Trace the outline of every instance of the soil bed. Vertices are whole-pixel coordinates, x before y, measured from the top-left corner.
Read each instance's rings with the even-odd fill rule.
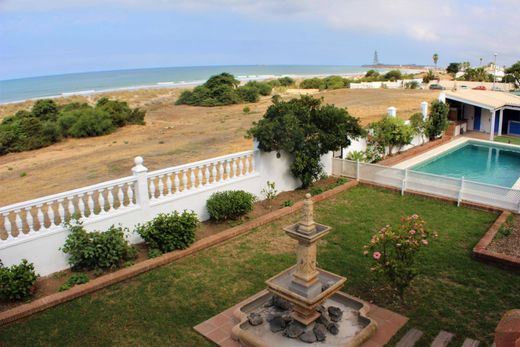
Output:
[[[520,215],[516,214],[512,214],[508,219],[501,227],[495,236],[495,237],[491,243],[487,248],[487,250],[511,256],[520,258]]]
[[[200,223],[196,235],[196,241],[205,238],[264,215],[274,210],[285,207],[283,204],[286,201],[296,202],[303,199],[307,192],[316,193],[332,189],[338,180],[336,177],[330,177],[315,182],[313,186],[307,189],[299,189],[280,193],[270,202],[266,200],[256,202],[253,211],[240,220],[218,223],[211,221],[207,221]],[[73,273],[84,273],[91,279],[100,276],[93,271],[78,272],[74,272],[70,270],[65,270],[38,279],[35,286],[35,293],[29,301],[15,302],[0,302],[0,312],[4,311],[40,298],[56,293],[59,289]],[[138,257],[126,265],[130,266],[148,259],[148,247],[143,243],[134,245],[138,250]],[[104,271],[101,276],[112,272],[118,271],[119,269]]]

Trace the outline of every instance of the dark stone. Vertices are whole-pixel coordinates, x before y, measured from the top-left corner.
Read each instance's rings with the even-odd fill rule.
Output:
[[[320,323],[316,323],[314,326],[313,331],[316,337],[317,341],[318,341],[322,342],[326,340],[326,335],[327,331],[326,326]]]
[[[284,329],[286,327],[286,323],[284,319],[280,316],[276,316],[271,320],[269,322],[271,332],[275,333],[280,331]]]
[[[301,325],[301,324],[295,322],[291,322],[284,331],[283,334],[288,337],[291,338],[297,338],[304,333],[304,329]]]
[[[319,305],[316,309],[316,311],[320,313],[321,314],[322,314],[326,313],[326,309],[323,305]]]
[[[333,281],[327,281],[326,283],[322,284],[322,292],[326,290],[331,287],[331,286],[335,284],[335,282]]]
[[[299,339],[304,342],[307,343],[313,343],[317,341],[317,338],[315,334],[312,330],[310,330],[300,335]]]
[[[322,324],[326,327],[328,327],[331,323],[326,313],[322,313],[320,317],[317,319],[317,323],[321,323]]]
[[[334,322],[337,322],[341,320],[343,313],[343,312],[340,308],[332,306],[329,306],[327,310],[331,320]]]
[[[269,307],[273,306],[273,297],[270,298],[270,299],[265,302],[263,306],[265,307]]]
[[[249,323],[253,326],[257,326],[262,324],[263,323],[263,319],[261,315],[257,313],[253,312],[248,315],[248,319]]]
[[[292,308],[290,303],[286,300],[282,298],[277,296],[273,296],[273,305],[282,310],[286,311],[291,309]]]
[[[333,335],[337,335],[339,332],[339,325],[336,323],[330,323],[329,326],[327,326],[328,331]]]

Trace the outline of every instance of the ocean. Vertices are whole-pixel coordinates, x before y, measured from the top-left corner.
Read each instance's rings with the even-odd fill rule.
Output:
[[[77,94],[92,94],[98,92],[129,89],[173,87],[191,86],[202,83],[211,76],[223,72],[229,72],[242,81],[288,76],[295,77],[336,75],[353,75],[369,69],[365,67],[355,66],[333,66],[263,65],[252,65],[250,66],[208,66],[186,67],[174,67],[135,69],[95,72],[76,73],[6,80],[0,81],[0,103],[6,103],[38,98],[65,96]]]

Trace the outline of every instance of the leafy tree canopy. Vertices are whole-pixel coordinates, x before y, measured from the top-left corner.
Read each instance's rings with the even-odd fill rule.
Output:
[[[442,134],[442,132],[446,130],[448,126],[448,118],[449,108],[447,104],[438,100],[434,100],[431,104],[429,117],[427,121],[426,129],[426,133],[428,137],[432,140]]]
[[[410,126],[405,124],[403,120],[393,117],[385,117],[377,122],[370,124],[370,127],[373,131],[372,141],[376,142],[381,148],[387,147],[389,154],[392,154],[394,148],[398,148],[399,150],[404,146],[411,143],[414,134],[413,130]]]
[[[277,98],[273,98],[273,104],[267,110],[263,118],[248,131],[248,135],[257,139],[260,150],[268,152],[275,151],[285,151],[294,157],[291,166],[291,170],[294,176],[300,179],[303,187],[308,187],[314,180],[318,179],[322,169],[320,163],[320,156],[328,152],[349,146],[352,138],[357,138],[365,132],[361,127],[358,119],[349,115],[346,109],[336,107],[332,105],[322,105],[322,100],[307,96],[302,96],[298,99],[293,99],[289,101],[281,101]]]
[[[455,75],[460,71],[461,65],[460,63],[450,63],[446,69],[447,73],[452,74],[453,76]]]
[[[520,88],[520,61],[518,61],[510,67],[505,70],[506,75],[507,79],[515,83],[516,88]]]

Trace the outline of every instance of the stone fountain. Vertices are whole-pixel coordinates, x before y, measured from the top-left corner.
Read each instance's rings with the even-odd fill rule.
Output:
[[[367,303],[339,291],[346,282],[346,278],[316,267],[317,242],[329,233],[331,228],[314,221],[313,204],[310,194],[307,194],[304,203],[301,222],[283,228],[286,234],[297,241],[297,264],[267,280],[267,291],[262,292],[251,298],[235,311],[235,315],[241,322],[232,329],[233,335],[243,346],[260,347],[275,346],[279,347],[296,346],[306,343],[322,346],[359,346],[376,332],[376,323],[366,316],[370,306]]]

